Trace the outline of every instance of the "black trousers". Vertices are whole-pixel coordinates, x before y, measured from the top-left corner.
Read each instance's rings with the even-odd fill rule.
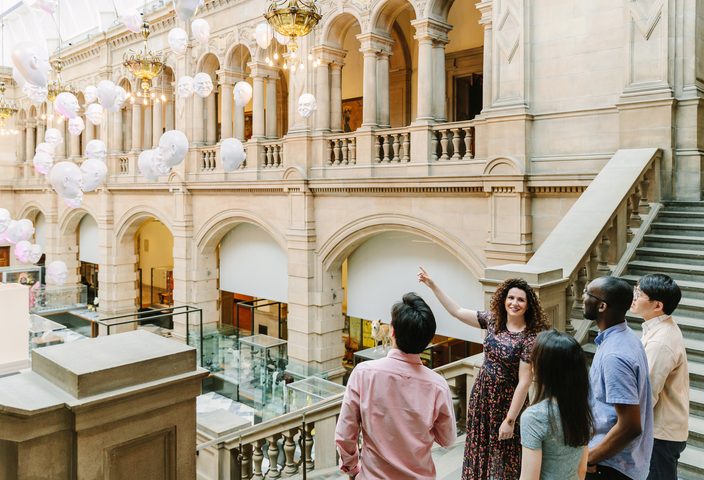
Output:
[[[586,480],[632,480],[631,478],[625,475],[617,470],[610,467],[601,465],[597,465],[597,473],[587,473]]]
[[[677,442],[664,440],[654,439],[654,443],[649,472],[648,480],[677,480],[677,468],[680,455],[686,446],[686,442]]]

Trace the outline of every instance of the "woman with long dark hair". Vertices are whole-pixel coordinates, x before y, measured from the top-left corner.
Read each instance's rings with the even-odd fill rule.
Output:
[[[521,450],[519,435],[516,426],[518,418],[526,404],[528,391],[532,378],[530,362],[532,347],[538,333],[546,328],[545,316],[538,299],[532,288],[523,279],[509,279],[498,285],[490,303],[490,311],[475,311],[461,307],[438,287],[425,270],[421,268],[417,278],[430,288],[443,306],[451,315],[470,326],[487,330],[484,342],[484,361],[473,386],[467,410],[467,431],[462,480],[518,480],[520,474]]]
[[[589,405],[589,382],[587,365],[581,346],[571,335],[552,329],[539,334],[532,352],[532,362],[536,394],[532,405],[523,412],[520,423],[522,449],[522,463],[521,480],[562,480],[585,479],[587,465],[588,444],[593,428],[593,421]]]

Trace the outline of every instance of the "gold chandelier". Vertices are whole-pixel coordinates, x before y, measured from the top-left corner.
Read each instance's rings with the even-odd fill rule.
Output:
[[[295,38],[307,36],[318,23],[322,17],[315,0],[272,0],[264,16],[267,21],[275,31],[282,35],[290,38],[287,48],[289,52],[295,52],[298,48]]]
[[[18,110],[13,103],[7,100],[4,95],[6,88],[5,82],[0,81],[0,136],[11,135],[19,133],[16,129],[5,129],[5,122],[16,113]]]
[[[131,50],[126,53],[123,58],[123,64],[140,82],[140,86],[141,90],[135,95],[142,98],[145,104],[156,96],[150,92],[152,85],[152,79],[160,75],[164,68],[164,55],[151,52],[148,48],[148,38],[150,34],[149,24],[145,21],[142,27],[142,35],[144,38],[144,49],[139,51]]]
[[[47,86],[47,99],[52,103],[61,92],[68,92],[76,95],[78,91],[68,84],[63,84],[61,74],[63,67],[63,63],[62,58],[59,56],[52,60],[51,63],[52,68],[56,73],[56,77],[54,81],[50,82]]]

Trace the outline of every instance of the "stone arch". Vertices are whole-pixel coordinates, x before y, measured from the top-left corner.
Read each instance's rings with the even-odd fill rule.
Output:
[[[214,72],[218,70],[220,67],[221,62],[217,55],[213,52],[208,51],[204,53],[198,60],[196,64],[197,66],[196,73],[200,72],[204,72],[208,73],[214,78]]]
[[[244,74],[249,62],[254,55],[249,46],[243,43],[236,43],[229,48],[225,56],[224,66],[229,70]]]
[[[523,175],[524,173],[519,163],[513,159],[505,157],[497,157],[488,162],[484,168],[483,175],[487,176],[492,175],[492,176],[501,175],[503,176],[508,175]]]
[[[236,209],[232,209],[221,212],[210,218],[208,222],[204,224],[194,237],[194,243],[197,255],[207,255],[213,253],[217,246],[225,236],[236,226],[241,223],[250,223],[260,228],[268,233],[279,245],[285,252],[287,249],[287,241],[285,235],[279,231],[262,217],[250,211]]]
[[[356,23],[362,28],[363,23],[357,12],[352,9],[344,9],[339,11],[330,13],[322,28],[322,43],[326,45],[330,45],[338,48],[342,48],[342,43],[346,34],[350,27]]]
[[[143,222],[150,219],[155,219],[164,224],[173,235],[173,226],[167,221],[168,216],[154,208],[142,205],[134,207],[127,211],[116,224],[115,232],[116,246],[123,245],[131,240]]]
[[[83,205],[79,208],[71,209],[67,209],[63,215],[59,218],[58,227],[59,236],[64,236],[71,235],[75,233],[80,223],[86,215],[90,215],[97,223],[97,218],[95,213],[89,209],[86,205]]]
[[[394,22],[401,12],[407,9],[411,9],[411,16],[417,18],[421,16],[416,10],[415,6],[409,0],[388,0],[377,3],[371,14],[371,32],[386,34],[390,33]]]
[[[46,212],[38,202],[34,201],[30,201],[23,206],[19,211],[18,219],[28,219],[34,222],[38,214],[40,213],[46,217]]]
[[[361,218],[347,224],[339,229],[326,240],[318,251],[318,255],[321,261],[318,265],[324,269],[321,273],[340,268],[341,264],[356,248],[376,234],[391,231],[402,231],[420,236],[436,243],[455,257],[474,275],[478,278],[483,277],[485,265],[482,260],[472,251],[467,249],[465,245],[458,239],[448,234],[441,229],[430,223],[411,216],[394,214],[380,214]]]
[[[425,5],[424,17],[436,19],[442,21],[446,21],[450,10],[455,0],[430,0],[426,6]]]

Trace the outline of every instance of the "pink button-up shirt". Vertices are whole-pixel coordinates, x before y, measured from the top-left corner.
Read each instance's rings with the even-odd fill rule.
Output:
[[[357,480],[416,480],[435,479],[437,473],[430,453],[434,441],[446,448],[455,442],[457,434],[450,390],[444,378],[422,365],[419,354],[406,354],[397,349],[391,349],[386,358],[360,363],[353,371],[349,379],[336,429],[336,443],[340,455],[342,471],[351,475],[357,474]],[[361,426],[363,442],[360,461],[357,442]]]

